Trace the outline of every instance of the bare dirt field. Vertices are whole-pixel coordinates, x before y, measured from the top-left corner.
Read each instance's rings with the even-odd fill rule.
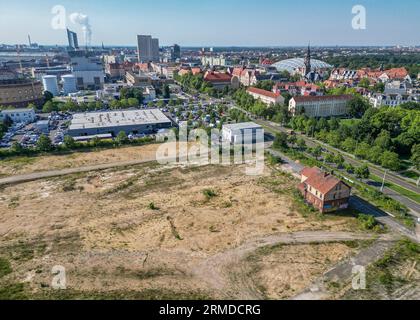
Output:
[[[34,157],[16,157],[0,160],[0,177],[4,177],[41,171],[64,169],[76,167],[118,162],[141,160],[148,160],[155,159],[156,151],[160,144],[149,144],[151,145],[139,146],[135,146],[119,148],[88,152],[77,152],[60,155],[53,155]]]
[[[267,167],[263,177],[245,176],[245,166],[210,166],[195,168],[170,167],[150,163],[129,168],[100,171],[42,180],[4,187],[0,190],[0,256],[11,269],[2,276],[0,270],[0,283],[7,289],[0,292],[4,296],[13,291],[16,296],[59,298],[204,298],[289,298],[337,261],[355,251],[343,242],[330,241],[326,244],[303,244],[280,247],[265,254],[250,249],[264,247],[264,239],[284,239],[284,235],[302,232],[355,232],[357,223],[354,217],[334,215],[326,217],[303,212],[292,196],[296,180],[285,174],[274,172]],[[55,264],[66,268],[67,290],[51,290],[52,268]],[[81,154],[74,160],[81,164],[90,161]],[[107,151],[102,151],[97,157],[106,157]],[[40,167],[47,159],[35,162]],[[127,157],[123,151],[121,157]]]

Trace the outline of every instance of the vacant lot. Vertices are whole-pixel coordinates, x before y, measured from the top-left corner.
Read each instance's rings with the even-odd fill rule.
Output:
[[[110,149],[88,152],[77,152],[60,155],[52,155],[33,157],[16,157],[0,160],[0,177],[3,177],[40,171],[45,171],[49,170],[71,168],[76,167],[118,162],[142,160],[150,160],[155,159],[155,154],[159,144],[150,144],[150,145],[129,147]]]
[[[350,249],[340,243],[293,246],[265,255],[258,255],[247,262],[248,256],[236,255],[235,249],[251,241],[258,242],[268,236],[303,231],[355,231],[356,221],[353,217],[338,216],[320,217],[314,214],[302,214],[302,209],[294,202],[292,194],[296,181],[286,175],[274,172],[267,168],[264,177],[245,176],[245,166],[211,166],[195,168],[168,167],[152,163],[125,169],[102,171],[37,181],[3,188],[0,195],[0,256],[7,272],[0,274],[0,283],[5,289],[0,290],[0,296],[63,298],[205,298],[242,297],[243,288],[250,285],[265,289],[255,294],[263,293],[270,298],[288,298],[341,258],[351,253]],[[68,290],[56,291],[50,289],[52,277],[51,270],[57,264],[66,268]],[[233,256],[244,266],[242,271],[230,266]],[[214,272],[219,267],[223,276],[209,277],[208,272]],[[218,264],[213,271],[205,267],[210,260]],[[81,155],[74,161],[89,161]],[[252,277],[242,277],[252,271]],[[286,284],[296,279],[296,284]],[[224,261],[217,260],[219,254]]]

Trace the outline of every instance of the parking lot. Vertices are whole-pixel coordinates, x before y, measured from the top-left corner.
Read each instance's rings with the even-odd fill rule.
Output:
[[[40,136],[43,134],[48,135],[54,145],[61,145],[63,142],[67,127],[67,123],[71,120],[72,116],[68,113],[52,113],[45,118],[45,116],[42,118],[38,117],[37,121],[32,123],[13,123],[5,134],[0,142],[0,148],[9,148],[16,142],[20,144],[23,147],[27,148],[35,146]]]

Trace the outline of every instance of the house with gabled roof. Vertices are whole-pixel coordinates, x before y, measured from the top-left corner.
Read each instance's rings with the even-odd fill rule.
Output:
[[[351,193],[351,187],[330,173],[324,172],[318,168],[314,167],[315,168],[306,168],[301,171],[301,183],[298,187],[306,202],[310,204],[322,213],[332,212],[348,208],[349,204],[349,200]]]

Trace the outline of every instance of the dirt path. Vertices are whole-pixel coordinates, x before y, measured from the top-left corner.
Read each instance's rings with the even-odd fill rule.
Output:
[[[326,286],[328,282],[342,283],[350,280],[352,276],[352,270],[355,265],[357,265],[365,267],[381,258],[394,244],[393,242],[385,242],[381,240],[377,240],[373,245],[359,252],[356,256],[342,261],[325,273],[319,278],[308,288],[301,293],[292,298],[295,300],[322,300],[331,298],[331,294]]]
[[[242,260],[247,256],[259,248],[281,244],[295,244],[324,243],[359,240],[368,240],[375,239],[376,235],[345,232],[311,231],[305,231],[293,233],[284,233],[251,240],[235,248],[215,255],[201,263],[193,270],[193,274],[211,287],[221,292],[225,292],[226,298],[248,300],[259,299],[263,298],[250,280],[244,277],[237,279],[232,279],[232,268],[238,269],[245,268]],[[396,239],[391,235],[383,235],[379,237],[382,242],[394,241]],[[242,272],[234,272],[238,274],[245,274]]]
[[[16,184],[26,182],[42,179],[73,174],[93,171],[104,170],[114,168],[130,166],[142,164],[149,162],[155,161],[154,157],[149,159],[138,160],[132,161],[118,162],[96,165],[86,166],[66,169],[46,171],[13,176],[0,179],[0,185]]]

